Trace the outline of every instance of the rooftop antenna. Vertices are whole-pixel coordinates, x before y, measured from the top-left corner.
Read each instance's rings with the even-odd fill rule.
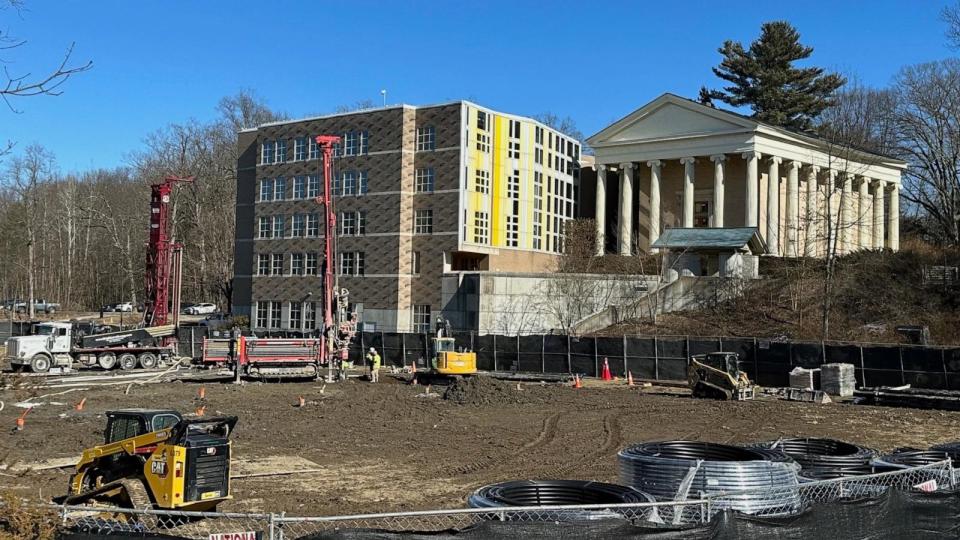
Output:
[[[386,105],[386,101],[387,91],[386,89],[382,89],[380,92],[382,99],[383,106],[385,109]]]

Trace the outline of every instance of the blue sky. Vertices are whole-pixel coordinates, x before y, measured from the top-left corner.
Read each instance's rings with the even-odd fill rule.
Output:
[[[28,41],[27,45],[2,55],[12,73],[38,72],[55,64],[71,41],[76,41],[75,60],[94,60],[94,69],[69,82],[62,97],[18,100],[21,115],[0,109],[0,140],[42,143],[55,153],[63,170],[122,165],[148,133],[169,123],[212,118],[218,98],[245,88],[254,90],[273,107],[296,117],[323,112],[364,99],[380,100],[380,89],[387,89],[389,103],[428,104],[464,98],[511,113],[532,115],[546,111],[572,117],[588,136],[665,91],[695,98],[701,84],[719,85],[709,69],[720,61],[716,50],[726,38],[751,42],[764,21],[786,18],[799,28],[804,43],[815,47],[813,63],[855,75],[867,85],[886,85],[900,66],[950,57],[938,13],[946,0],[673,2],[453,1],[239,2],[26,0],[26,11],[0,10],[0,28]]]

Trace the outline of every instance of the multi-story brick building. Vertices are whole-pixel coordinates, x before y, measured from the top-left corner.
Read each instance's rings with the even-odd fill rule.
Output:
[[[548,270],[562,247],[563,222],[573,217],[580,143],[532,119],[497,112],[463,101],[434,106],[398,106],[267,124],[240,133],[234,295],[234,313],[249,314],[253,329],[311,331],[317,326],[322,277],[322,209],[314,200],[323,190],[318,151],[310,139],[322,133],[343,136],[334,165],[335,208],[338,215],[339,284],[348,291],[361,321],[382,331],[428,331],[433,317],[441,311],[441,276],[447,271],[486,270],[534,272]]]

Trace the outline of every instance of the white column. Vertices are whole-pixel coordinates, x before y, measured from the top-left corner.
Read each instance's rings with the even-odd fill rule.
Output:
[[[891,183],[891,188],[889,193],[888,228],[888,247],[893,251],[899,251],[899,185],[895,183]]]
[[[746,171],[745,218],[744,224],[748,227],[758,227],[758,212],[759,208],[758,199],[758,185],[759,179],[758,166],[758,162],[761,156],[760,152],[747,152],[742,154],[742,156],[746,163]]]
[[[596,227],[596,255],[601,257],[604,253],[605,237],[605,227],[606,217],[605,213],[606,191],[606,177],[607,169],[605,165],[597,164],[595,168],[597,176],[596,189],[595,217]]]
[[[618,238],[620,255],[631,255],[632,230],[633,174],[633,163],[621,163],[620,166],[621,175],[620,180],[620,201],[619,224],[619,231]]]
[[[766,240],[769,254],[776,255],[780,254],[779,245],[779,165],[783,159],[779,157],[771,156],[768,171],[767,196],[767,236]]]
[[[824,231],[826,244],[825,251],[828,253],[832,250],[835,255],[841,253],[838,241],[838,226],[840,221],[834,207],[838,202],[839,197],[836,193],[836,183],[837,171],[830,168],[827,172],[826,198],[825,199],[826,220]],[[829,226],[829,233],[826,232]]]
[[[661,225],[660,200],[661,164],[660,160],[651,160],[646,163],[651,169],[650,200],[649,216],[650,221],[649,230],[649,243],[652,245],[659,237]]]
[[[689,228],[693,227],[694,199],[694,176],[695,158],[691,157],[686,157],[679,160],[684,166],[683,193],[682,221],[683,227]]]
[[[799,253],[797,246],[797,241],[799,226],[799,169],[802,164],[798,161],[793,161],[789,162],[787,174],[787,192],[785,208],[786,216],[786,243],[784,254],[789,257],[797,257]]]
[[[856,217],[858,237],[858,249],[863,250],[870,249],[872,216],[869,212],[869,206],[870,202],[869,197],[868,190],[870,179],[866,177],[861,177],[858,189],[858,209]]]
[[[807,168],[806,203],[805,230],[805,243],[803,252],[805,256],[810,257],[814,256],[816,252],[816,225],[818,221],[817,205],[818,191],[818,175],[820,168],[816,166],[811,166]]]
[[[842,178],[841,213],[839,223],[840,241],[838,248],[837,253],[848,253],[852,251],[853,225],[853,221],[851,216],[852,200],[852,175],[848,173],[843,173]]]
[[[884,213],[884,195],[886,184],[883,180],[877,180],[874,186],[873,203],[873,249],[884,249],[884,234],[885,230]]]
[[[713,227],[724,228],[725,181],[724,178],[724,165],[725,155],[720,154],[709,157],[714,163],[713,209],[714,220]]]

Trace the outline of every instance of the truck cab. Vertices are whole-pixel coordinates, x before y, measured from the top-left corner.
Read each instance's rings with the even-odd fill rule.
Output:
[[[72,343],[72,324],[60,322],[44,322],[34,326],[33,335],[12,337],[8,339],[6,347],[8,360],[14,369],[28,367],[34,372],[43,373],[55,366],[68,367],[73,363],[70,354]]]

